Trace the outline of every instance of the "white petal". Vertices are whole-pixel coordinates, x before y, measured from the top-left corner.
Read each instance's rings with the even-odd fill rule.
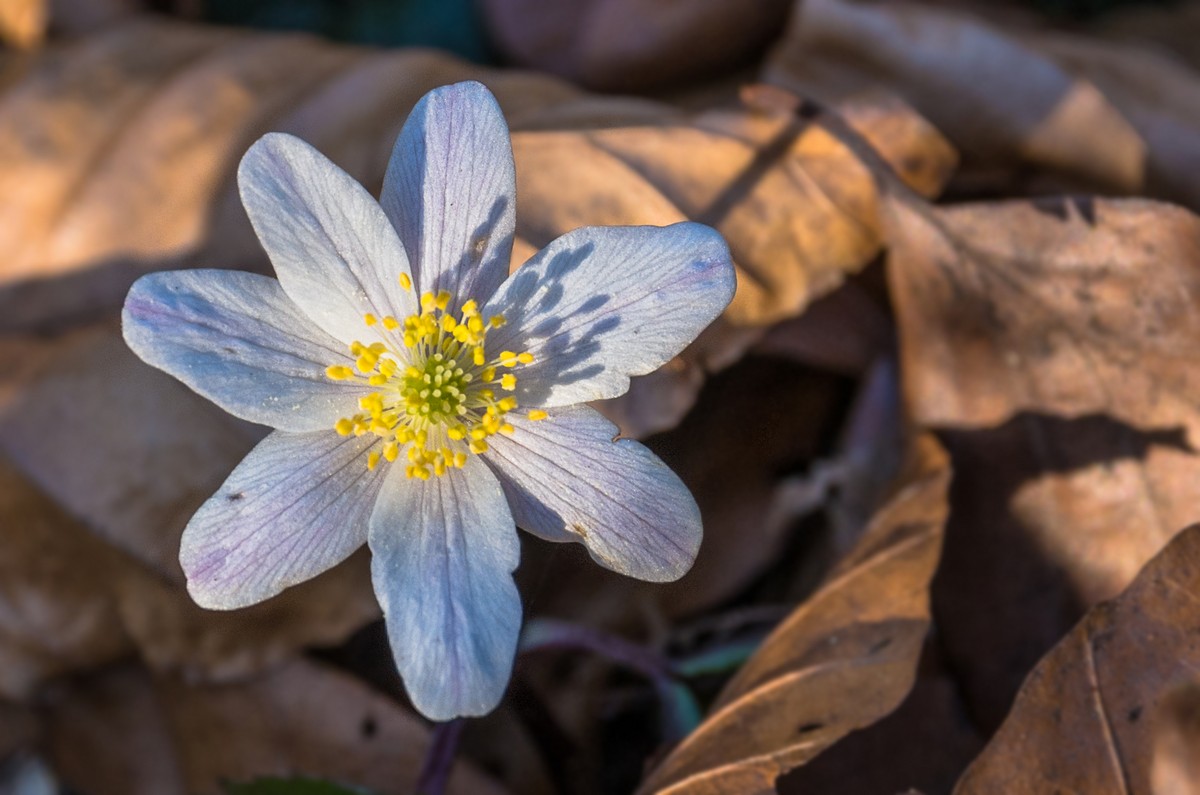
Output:
[[[552,242],[509,278],[484,310],[484,316],[503,313],[510,323],[488,334],[489,354],[505,350],[533,352],[537,361],[518,370],[518,397],[523,407],[566,405],[617,396],[627,391],[630,376],[649,373],[675,356],[722,312],[734,295],[735,277],[727,246],[715,230],[697,223],[680,223],[665,227],[591,227],[574,230]]]
[[[410,273],[408,258],[395,232],[375,200],[360,184],[306,142],[288,134],[271,133],[258,140],[243,157],[238,173],[242,202],[288,296],[316,323],[342,342],[360,340],[370,343],[385,333],[379,325],[369,330],[364,323],[364,314],[402,318],[416,310],[415,298],[399,286],[399,275]]]
[[[432,720],[448,720],[458,716],[486,714],[498,704],[510,677],[521,620],[521,602],[511,575],[519,562],[519,546],[514,523],[499,484],[489,470],[472,455],[465,468],[423,481],[406,477],[399,463],[387,467],[389,475],[370,523],[373,583],[386,619],[389,640],[407,690],[416,708]]]
[[[266,438],[240,463],[217,493],[202,506],[184,530],[179,559],[187,576],[189,593],[199,605],[213,609],[232,609],[260,602],[319,574],[346,558],[366,540],[369,518],[383,479],[380,471],[367,470],[365,452],[377,439],[372,436],[342,438],[332,431],[297,434],[276,431]]]
[[[460,304],[471,298],[484,304],[507,275],[515,225],[515,170],[507,126],[496,100],[482,84],[471,81],[438,88],[425,95],[414,107],[395,144],[386,174],[380,201],[409,254],[420,291],[448,290]]]
[[[358,397],[370,389],[328,379],[324,372],[327,365],[349,361],[347,348],[315,325],[287,298],[276,279],[238,271],[193,270],[152,273],[139,279],[129,291],[122,314],[125,341],[144,361],[169,373],[232,414],[246,420],[296,432],[331,429],[339,418],[356,412]]]
[[[515,412],[506,415],[516,430],[511,436],[497,435],[489,439],[491,448],[483,457],[499,477],[518,525],[550,541],[574,540],[584,543],[595,560],[614,571],[648,581],[662,582],[676,580],[689,570],[699,549],[702,533],[700,511],[686,486],[659,458],[638,442],[625,439],[614,441],[618,428],[586,405],[551,410],[545,420],[531,421]]]

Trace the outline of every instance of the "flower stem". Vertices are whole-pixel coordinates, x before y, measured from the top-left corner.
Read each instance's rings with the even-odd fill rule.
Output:
[[[432,734],[432,738],[419,774],[415,790],[416,795],[443,795],[451,772],[454,760],[465,723],[464,719],[459,718],[448,722],[435,724]]]

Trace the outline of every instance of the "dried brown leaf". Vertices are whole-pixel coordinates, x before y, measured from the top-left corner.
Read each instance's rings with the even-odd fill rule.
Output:
[[[69,669],[96,665],[126,650],[131,640],[150,664],[196,676],[226,678],[262,669],[303,646],[335,643],[378,615],[364,554],[322,576],[250,609],[231,612],[206,611],[193,604],[184,589],[177,553],[180,533],[197,506],[213,492],[263,432],[230,417],[177,382],[139,361],[125,346],[116,327],[105,325],[51,341],[9,340],[0,349],[0,363],[11,360],[21,372],[0,382],[0,451],[54,503],[34,493],[12,473],[3,492],[5,521],[18,529],[0,538],[0,567],[11,573],[2,580],[15,617],[0,638],[0,653],[31,656],[23,666],[6,666],[0,683],[9,695],[25,695],[43,680]]]
[[[410,795],[429,743],[429,730],[414,716],[346,674],[323,665],[297,659],[268,674],[240,684],[192,686],[171,678],[156,678],[133,666],[114,668],[65,685],[49,697],[47,728],[50,761],[68,786],[97,795],[221,795],[224,781],[242,782],[268,776],[311,776],[368,788],[383,795]],[[447,793],[499,795],[502,788],[461,761],[451,778]]]
[[[1096,85],[1125,116],[1146,143],[1145,178],[1140,190],[1150,195],[1183,203],[1193,208],[1200,208],[1200,182],[1195,176],[1200,166],[1200,72],[1169,56],[1147,49],[1077,36],[1038,36],[1031,39],[1037,48],[1075,75]]]
[[[1092,604],[1119,593],[1150,558],[1191,518],[1200,499],[1200,465],[1192,447],[1200,432],[1200,378],[1191,356],[1200,341],[1200,219],[1181,208],[1144,201],[1045,200],[932,209],[913,202],[895,202],[888,273],[898,317],[907,403],[918,422],[941,430],[957,472],[943,566],[935,588],[935,609],[952,663],[962,676],[977,720],[984,726],[997,726],[1027,670]]]
[[[809,795],[813,793],[836,793],[840,795],[878,795],[909,792],[949,793],[965,767],[981,752],[983,741],[965,715],[957,683],[951,675],[936,664],[936,644],[936,640],[927,643],[914,688],[899,708],[877,723],[852,733],[809,763],[789,773],[778,782],[779,795]]]
[[[256,33],[135,18],[39,55],[19,81],[0,94],[0,190],[11,199],[0,206],[0,247],[7,253],[0,271],[0,325],[9,329],[48,324],[118,305],[132,279],[148,269],[195,266],[267,268],[238,200],[232,178],[237,162],[252,141],[268,130],[290,131],[308,140],[361,180],[378,188],[394,138],[409,108],[431,87],[472,77],[487,80],[514,124],[542,107],[579,96],[579,91],[551,78],[489,70],[428,51],[384,51],[333,45],[308,36]]]
[[[762,328],[800,314],[811,301],[831,291],[874,258],[880,246],[875,182],[869,169],[835,136],[786,110],[714,111],[688,118],[672,113],[657,124],[590,130],[518,133],[513,138],[518,167],[518,237],[530,253],[571,228],[592,224],[666,224],[690,218],[715,226],[728,240],[738,271],[738,292],[726,313],[674,362],[654,375],[651,389],[635,380],[629,397],[601,406],[627,435],[640,436],[672,427],[690,406],[705,374],[734,362],[760,336]],[[939,192],[957,159],[936,131],[894,98],[873,95],[845,102],[837,109],[851,126],[868,139],[909,185],[928,197]]]
[[[1092,608],[1083,620],[1038,664],[1024,684],[1007,720],[955,788],[956,795],[1011,794],[1025,792],[1075,792],[1093,795],[1166,795],[1151,788],[1155,713],[1177,685],[1194,681],[1200,662],[1200,525],[1181,531],[1118,598]]]
[[[901,330],[902,361],[909,375],[908,393],[920,422],[945,427],[996,425],[1023,411],[1074,417],[1100,412],[1141,429],[1180,427],[1180,418],[1200,404],[1200,372],[1192,366],[1192,348],[1200,339],[1200,316],[1193,310],[1200,295],[1200,219],[1185,209],[1156,202],[1132,200],[1048,199],[930,209],[915,202],[893,202],[889,278]]]
[[[880,509],[854,551],[832,571],[823,586],[783,622],[725,688],[708,719],[651,773],[639,793],[771,793],[778,775],[806,762],[851,731],[873,723],[898,707],[912,687],[922,644],[929,627],[929,584],[940,554],[949,471],[944,453],[930,437],[919,439],[909,469],[898,479],[893,497]]]
[[[741,270],[740,290],[724,322],[612,410],[627,433],[641,435],[670,427],[686,411],[705,372],[735,360],[757,338],[757,327],[791,316],[873,258],[880,249],[874,183],[868,170],[832,136],[786,113],[731,111],[690,118],[657,103],[589,97],[549,77],[487,70],[429,52],[353,49],[307,38],[132,20],[35,59],[22,79],[0,94],[0,192],[18,199],[0,206],[0,329],[47,327],[114,308],[136,275],[151,269],[198,266],[268,269],[233,189],[233,167],[251,141],[269,129],[295,133],[311,142],[367,185],[378,188],[393,139],[415,99],[436,84],[481,78],[496,92],[515,134],[520,209],[514,265],[563,232],[580,225],[669,223],[687,218],[712,223],[728,238]],[[955,162],[955,154],[933,128],[893,98],[856,98],[839,109],[925,196],[939,192]]]
[[[481,6],[496,45],[507,58],[603,90],[640,90],[665,86],[692,79],[714,76],[755,58],[781,32],[791,5],[790,0],[767,0],[756,4],[752,14],[736,4],[718,0],[694,0],[684,3],[663,3],[650,0],[561,0],[552,4],[529,0],[485,0]]]
[[[841,0],[804,0],[797,5],[789,34],[775,50],[764,72],[766,81],[828,101],[871,87],[883,87],[904,97],[952,141],[968,161],[1003,166],[1024,162],[1070,175],[1087,183],[1129,193],[1144,187],[1146,143],[1112,101],[1095,85],[1041,53],[1021,35],[1010,35],[969,14],[906,2],[858,3]]]

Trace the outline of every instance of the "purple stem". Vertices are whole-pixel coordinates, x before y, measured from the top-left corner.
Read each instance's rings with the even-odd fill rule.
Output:
[[[670,666],[664,658],[644,647],[592,628],[554,619],[535,619],[528,622],[520,642],[519,651],[523,653],[553,650],[588,650],[625,667],[638,672],[653,680],[669,679],[671,675]]]
[[[434,724],[430,745],[417,780],[415,791],[417,795],[443,795],[450,776],[454,760],[465,723],[464,719],[459,718],[448,722]]]

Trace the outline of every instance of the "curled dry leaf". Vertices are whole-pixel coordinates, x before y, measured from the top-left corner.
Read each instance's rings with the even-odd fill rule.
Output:
[[[945,516],[949,471],[944,453],[931,437],[917,439],[908,469],[898,479],[893,497],[880,509],[854,551],[831,572],[824,585],[774,631],[720,695],[709,718],[653,771],[638,792],[678,795],[708,793],[773,793],[777,776],[806,762],[851,731],[873,723],[896,708],[911,690],[922,645],[929,626],[929,583],[938,562]]]
[[[262,432],[228,416],[170,378],[143,364],[126,348],[117,329],[107,324],[51,341],[7,340],[0,350],[0,363],[16,375],[0,383],[0,451],[54,503],[34,494],[11,473],[0,497],[13,502],[11,515],[20,530],[0,538],[0,566],[11,574],[3,579],[7,605],[21,610],[0,638],[0,653],[25,657],[22,665],[4,666],[3,691],[18,697],[46,678],[77,667],[90,667],[126,651],[131,641],[152,665],[205,677],[240,676],[282,659],[301,646],[335,643],[378,615],[364,555],[260,605],[234,612],[209,612],[194,605],[186,594],[177,556],[180,533],[193,512],[220,484]]]
[[[114,668],[71,682],[48,696],[47,741],[49,760],[68,786],[95,795],[224,795],[224,782],[243,782],[266,776],[311,776],[367,788],[382,795],[410,795],[430,740],[428,730],[420,720],[355,679],[327,666],[297,659],[266,675],[240,684],[191,686],[172,678],[157,678],[134,666]],[[500,795],[501,788],[464,762],[458,762],[445,792],[460,795]]]
[[[870,86],[884,87],[907,99],[958,147],[968,162],[1000,166],[1025,163],[1069,175],[1086,183],[1128,193],[1144,188],[1146,143],[1122,113],[1095,85],[1039,51],[1022,36],[1010,36],[969,14],[904,2],[868,4],[837,0],[804,0],[798,4],[788,36],[775,50],[764,72],[766,81],[830,101]]]
[[[694,0],[684,3],[663,3],[650,0],[561,0],[550,5],[531,0],[486,0],[481,5],[495,44],[508,59],[562,76],[585,85],[604,90],[642,90],[720,74],[757,56],[781,32],[792,0],[765,0],[755,4],[754,13],[726,0]]]
[[[1009,37],[973,16],[911,3],[864,4],[839,0],[806,0],[798,5],[788,37],[776,48],[765,71],[766,81],[828,100],[872,86],[888,87],[906,98],[954,142],[966,158],[1004,163],[1025,161],[1074,174],[1095,182],[1126,190],[1135,190],[1142,181],[1143,142],[1119,111],[1090,83],[1078,79],[1021,40]]]
[[[955,795],[998,795],[1019,792],[1075,792],[1093,795],[1167,795],[1151,786],[1155,714],[1177,687],[1195,681],[1200,658],[1200,525],[1181,531],[1117,599],[1093,607],[1082,621],[1038,664],[1024,684],[1007,720],[955,788]]]
[[[960,11],[900,2],[872,5],[833,0],[814,0],[799,7],[790,36],[778,47],[766,72],[769,81],[826,98],[874,84],[897,92],[931,120],[964,152],[968,165],[1021,178],[1020,169],[1004,168],[1019,163],[1075,179],[1075,184],[1120,193],[1141,193],[1200,207],[1200,183],[1194,178],[1200,155],[1200,73],[1191,65],[1151,48],[1074,35],[1049,34],[1029,24],[991,22]],[[1171,9],[1172,24],[1180,25],[1179,10]]]
[[[1200,219],[1184,209],[1146,201],[1046,200],[933,209],[914,201],[892,203],[889,276],[898,319],[907,402],[917,422],[940,430],[956,468],[944,566],[935,586],[935,611],[952,664],[962,675],[976,718],[985,728],[998,725],[1027,670],[1093,603],[1118,594],[1179,527],[1192,520],[1200,500],[1200,461],[1193,450],[1200,435],[1200,376],[1192,357],[1200,342]]]

